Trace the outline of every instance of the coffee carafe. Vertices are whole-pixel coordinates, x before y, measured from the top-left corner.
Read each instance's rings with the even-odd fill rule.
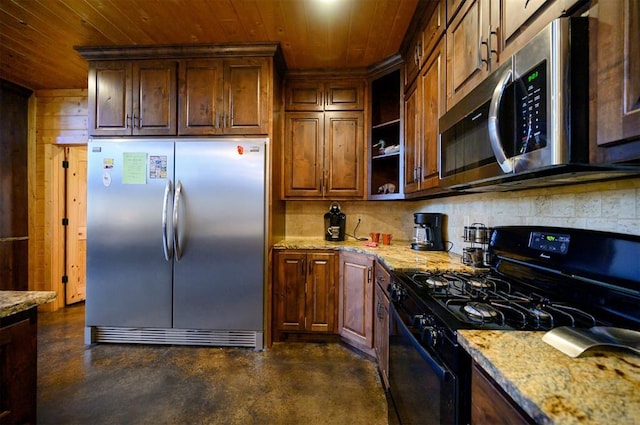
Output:
[[[415,233],[413,242],[410,247],[415,250],[428,251],[440,251],[444,250],[444,246],[442,236],[443,219],[444,215],[441,213],[414,213],[414,225]]]

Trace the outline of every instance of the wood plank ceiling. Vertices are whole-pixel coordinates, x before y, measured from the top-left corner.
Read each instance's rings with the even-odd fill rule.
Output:
[[[289,69],[337,69],[367,67],[392,55],[398,51],[419,0],[0,0],[0,77],[31,89],[87,88],[87,63],[72,47],[79,46],[151,45],[275,41],[280,42]]]

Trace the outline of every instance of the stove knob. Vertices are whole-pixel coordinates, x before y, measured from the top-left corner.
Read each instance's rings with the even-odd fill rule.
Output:
[[[426,319],[425,315],[421,314],[417,315],[413,315],[413,326],[419,330],[421,331],[427,323],[427,319]]]
[[[426,341],[428,345],[432,347],[436,347],[439,343],[442,336],[442,331],[438,329],[434,326],[428,326],[425,330],[424,334],[424,338],[426,338]]]

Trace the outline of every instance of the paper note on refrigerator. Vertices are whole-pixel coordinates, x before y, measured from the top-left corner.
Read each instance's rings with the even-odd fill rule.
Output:
[[[146,152],[123,152],[123,161],[122,184],[146,184],[147,156]]]

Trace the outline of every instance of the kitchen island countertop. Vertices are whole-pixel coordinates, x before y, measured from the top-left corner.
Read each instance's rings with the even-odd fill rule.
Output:
[[[7,317],[27,310],[33,307],[53,301],[56,297],[56,293],[53,291],[18,291],[0,290],[0,318]]]
[[[537,424],[636,424],[640,418],[640,355],[620,349],[591,349],[577,358],[571,358],[541,340],[545,332],[525,331],[459,330],[458,341],[478,364]]]
[[[410,248],[410,241],[393,241],[391,245],[380,244],[376,247],[367,247],[364,241],[351,240],[332,242],[319,238],[287,238],[274,244],[273,249],[312,249],[346,251],[375,256],[389,270],[415,271],[419,270],[442,271],[466,271],[472,273],[482,269],[469,267],[462,263],[460,255],[453,253],[441,251],[418,251]]]

